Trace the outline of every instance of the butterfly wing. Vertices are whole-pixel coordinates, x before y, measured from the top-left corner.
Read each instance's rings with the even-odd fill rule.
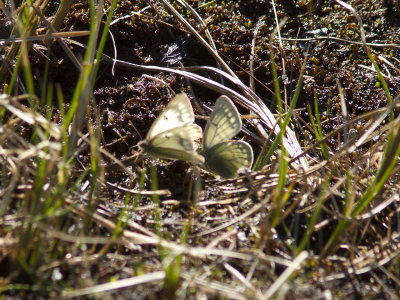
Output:
[[[213,113],[212,113],[204,131],[203,146],[205,150],[210,148],[224,141],[226,141],[238,134],[242,126],[242,122],[239,114],[235,106],[230,99],[226,96],[220,96],[217,100]]]
[[[194,121],[194,115],[192,106],[186,94],[182,93],[175,96],[168,104],[165,109],[158,117],[153,123],[151,127],[146,136],[146,140],[150,140],[161,133],[169,130],[173,128],[192,124]]]
[[[251,168],[253,161],[253,152],[251,146],[247,142],[241,141],[227,141],[218,144],[209,149],[204,152],[205,163],[205,167],[212,172],[219,175],[224,178],[232,178],[236,177],[239,169],[244,168]]]
[[[200,138],[202,135],[202,131],[201,127],[195,124],[191,124],[184,126],[176,127],[160,133],[148,141],[146,140],[139,142],[139,146],[145,154],[153,158],[158,158],[188,161],[197,164],[204,163],[204,157],[197,153],[193,141]]]

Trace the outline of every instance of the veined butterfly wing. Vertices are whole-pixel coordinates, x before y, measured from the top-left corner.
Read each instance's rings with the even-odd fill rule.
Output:
[[[158,117],[153,123],[151,127],[146,136],[146,140],[150,140],[157,135],[162,132],[168,131],[168,130],[173,128],[191,124],[194,122],[194,115],[192,106],[189,99],[185,93],[182,93],[175,96],[168,104],[165,109]]]
[[[187,161],[198,164],[204,162],[204,157],[197,153],[194,141],[202,137],[202,130],[200,126],[193,124],[194,120],[194,115],[192,107],[186,94],[179,94],[171,100],[164,110],[152,125],[147,135],[145,140],[139,142],[138,145],[145,154],[153,158],[176,159]]]
[[[210,150],[205,151],[204,156],[206,164],[206,168],[214,173],[219,175],[224,178],[232,178],[236,177],[239,169],[244,168],[251,168],[253,161],[253,152],[251,146],[247,142],[241,141],[226,141],[213,146]]]
[[[203,140],[203,153],[205,160],[205,168],[225,178],[231,178],[236,177],[239,169],[244,168],[250,168],[253,162],[253,152],[251,147],[248,143],[241,141],[230,141],[229,139],[235,136],[241,130],[242,124],[240,115],[233,103],[227,96],[220,96],[217,101],[213,112],[205,128]]]
[[[242,122],[239,114],[236,108],[230,99],[226,96],[220,96],[217,100],[216,104],[204,131],[203,145],[205,149],[210,148],[217,144],[230,139],[240,132],[242,126]]]
[[[153,158],[173,159],[187,161],[197,164],[204,163],[204,157],[197,153],[194,146],[193,140],[201,138],[202,134],[202,130],[200,126],[191,123],[190,125],[173,128],[159,134],[148,142],[146,141],[142,141],[138,144],[144,152],[149,156]]]

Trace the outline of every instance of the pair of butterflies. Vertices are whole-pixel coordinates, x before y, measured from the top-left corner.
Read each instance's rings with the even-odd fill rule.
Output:
[[[218,98],[213,112],[205,128],[202,143],[202,148],[197,152],[195,140],[202,138],[202,128],[194,123],[194,114],[189,98],[183,93],[174,97],[155,121],[152,125],[145,139],[138,144],[142,151],[147,155],[154,158],[175,159],[183,160],[202,165],[206,169],[224,178],[235,178],[239,169],[244,168],[250,168],[253,162],[253,152],[251,146],[247,143],[243,141],[237,141],[229,140],[241,131],[242,123],[239,113],[230,99],[226,96],[222,96]]]

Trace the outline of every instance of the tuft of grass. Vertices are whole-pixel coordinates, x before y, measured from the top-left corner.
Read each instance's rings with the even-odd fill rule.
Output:
[[[314,116],[314,115],[310,106],[309,104],[308,106],[308,110],[310,117],[310,119],[314,133],[318,142],[321,142],[321,151],[323,156],[325,160],[329,160],[330,157],[328,148],[325,142],[323,141],[322,140],[324,135],[323,134],[322,130],[320,114],[319,112],[316,93],[314,93],[314,101],[315,117],[316,121],[315,123]]]

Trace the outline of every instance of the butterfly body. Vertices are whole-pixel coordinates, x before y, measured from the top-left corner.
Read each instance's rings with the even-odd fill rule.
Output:
[[[204,132],[202,153],[205,159],[204,167],[214,173],[219,175],[224,178],[235,178],[239,169],[244,168],[250,168],[253,162],[253,152],[251,146],[247,143],[243,141],[237,141],[229,140],[241,131],[242,124],[239,113],[230,99],[226,96],[220,96],[217,101],[213,112],[207,124]]]
[[[152,158],[157,158],[190,161],[189,162],[200,164],[204,162],[204,158],[196,152],[194,141],[202,137],[202,130],[200,126],[193,124],[194,120],[194,113],[188,97],[183,93],[174,97],[157,119],[154,122],[148,132],[145,140],[139,142],[139,146],[142,152]]]

